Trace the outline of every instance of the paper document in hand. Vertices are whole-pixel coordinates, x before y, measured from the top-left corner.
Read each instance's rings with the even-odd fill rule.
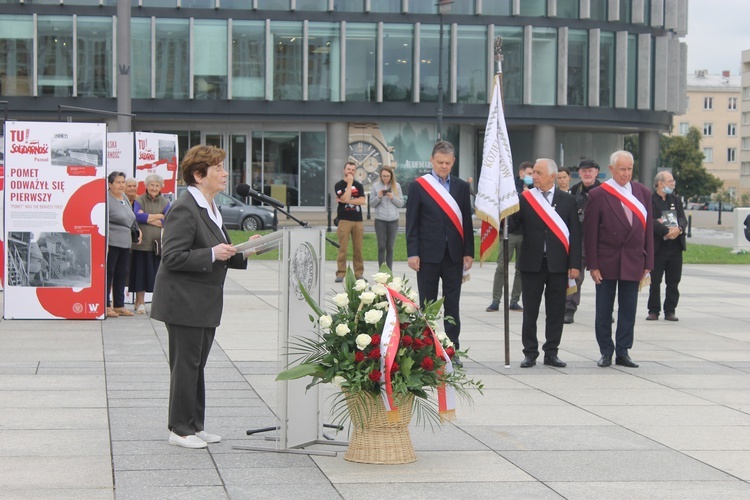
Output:
[[[234,248],[239,252],[245,252],[252,251],[251,253],[259,254],[279,247],[283,235],[283,231],[276,231],[257,238],[250,239],[245,242],[234,245]]]

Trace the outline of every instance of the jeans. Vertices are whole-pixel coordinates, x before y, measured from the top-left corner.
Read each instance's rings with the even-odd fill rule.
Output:
[[[398,230],[399,224],[398,220],[389,221],[374,219],[374,226],[377,238],[378,250],[378,263],[379,267],[385,263],[391,271],[393,268],[393,251]]]

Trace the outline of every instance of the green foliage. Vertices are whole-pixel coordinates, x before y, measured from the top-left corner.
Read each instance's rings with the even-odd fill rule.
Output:
[[[683,254],[683,264],[724,264],[745,265],[750,264],[750,254],[733,254],[731,248],[708,245],[694,245],[690,243],[690,239],[688,239],[687,251]]]
[[[659,167],[664,168],[671,168],[677,183],[676,192],[688,200],[710,196],[722,187],[722,181],[707,171],[703,165],[704,156],[700,148],[701,134],[697,128],[691,127],[685,136],[671,136],[661,135],[660,140],[660,154]]]

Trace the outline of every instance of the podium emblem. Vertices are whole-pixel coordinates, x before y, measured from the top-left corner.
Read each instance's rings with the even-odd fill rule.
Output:
[[[304,285],[305,289],[309,292],[315,289],[317,286],[319,276],[318,267],[318,260],[314,249],[310,243],[305,242],[297,246],[291,260],[290,285],[299,300],[304,300],[300,287],[300,283]]]

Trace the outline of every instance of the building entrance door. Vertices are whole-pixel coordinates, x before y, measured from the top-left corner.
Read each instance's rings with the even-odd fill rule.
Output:
[[[250,144],[249,138],[251,133],[224,133],[204,132],[202,135],[202,144],[211,145],[223,149],[227,152],[227,157],[225,160],[225,167],[229,173],[229,178],[227,188],[227,193],[231,195],[235,195],[237,185],[244,183],[253,184],[248,181],[247,160],[249,153],[248,148]]]

